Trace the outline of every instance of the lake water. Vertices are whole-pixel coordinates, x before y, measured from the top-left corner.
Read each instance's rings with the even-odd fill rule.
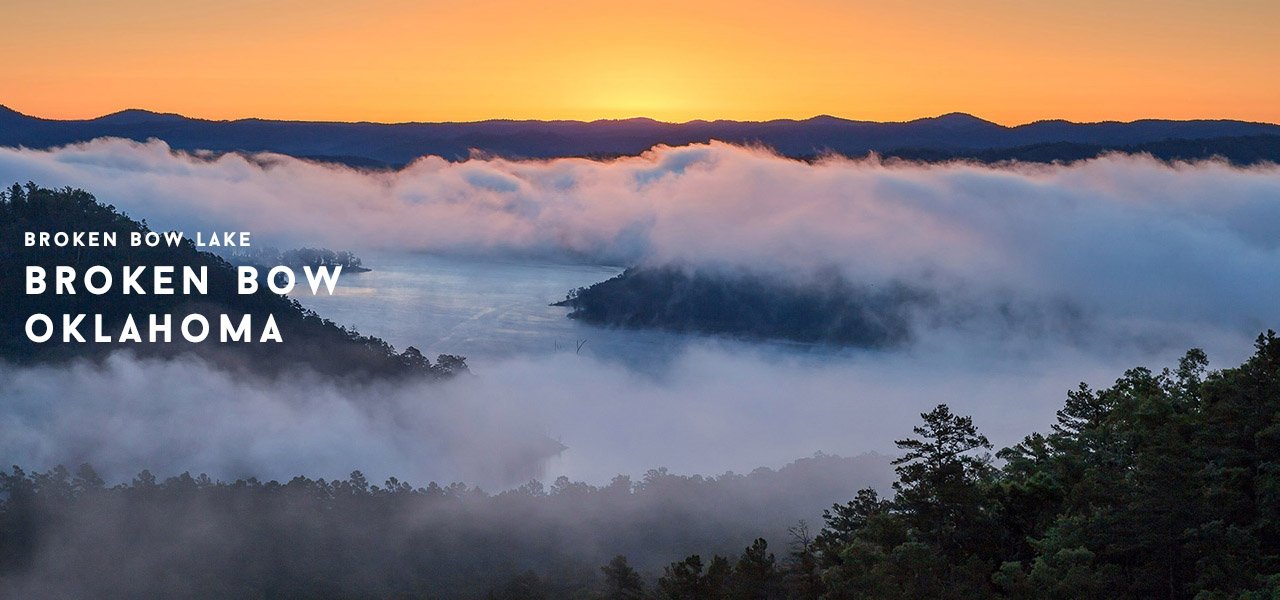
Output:
[[[924,332],[909,346],[891,350],[864,350],[736,341],[655,331],[599,328],[566,318],[567,308],[551,306],[570,290],[607,279],[621,272],[617,267],[528,261],[508,262],[408,254],[364,256],[372,272],[343,275],[334,296],[300,296],[299,300],[325,317],[387,340],[401,350],[412,344],[430,356],[441,353],[464,354],[477,377],[442,392],[462,394],[486,416],[535,424],[570,448],[548,466],[548,475],[566,474],[599,483],[618,473],[641,474],[648,468],[665,465],[680,472],[714,473],[773,466],[819,451],[849,455],[865,451],[896,453],[893,441],[909,433],[921,414],[942,401],[971,416],[996,445],[1012,444],[1031,431],[1048,428],[1067,391],[1081,381],[1104,387],[1130,365],[1171,365],[1184,348],[1173,346],[1157,351],[1075,345],[1066,340],[1029,336],[1019,338],[943,329]]]
[[[545,262],[460,259],[417,254],[366,255],[365,263],[374,270],[364,273],[344,273],[333,295],[311,296],[308,290],[294,296],[307,307],[342,325],[354,325],[360,332],[383,338],[400,350],[413,345],[430,357],[442,353],[465,355],[474,366],[516,356],[571,352],[641,367],[661,362],[673,347],[683,345],[685,336],[661,332],[617,330],[589,326],[566,317],[569,309],[550,305],[564,299],[569,290],[603,281],[621,273],[620,267]]]

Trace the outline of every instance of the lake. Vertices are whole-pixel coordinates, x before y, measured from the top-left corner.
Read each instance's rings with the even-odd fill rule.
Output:
[[[360,332],[385,339],[400,350],[413,345],[429,356],[444,353],[466,356],[474,366],[523,355],[542,355],[567,351],[612,361],[621,361],[638,368],[661,363],[673,347],[684,345],[687,336],[662,332],[609,329],[590,326],[566,317],[569,309],[550,305],[563,299],[570,290],[600,282],[621,273],[618,267],[548,262],[463,259],[419,254],[366,255],[367,273],[343,273],[334,294],[313,296],[300,285],[293,295],[306,306],[341,325],[355,326]]]
[[[896,453],[893,442],[909,433],[923,412],[943,402],[974,419],[997,446],[1014,443],[1033,430],[1046,430],[1069,390],[1082,380],[1104,387],[1127,367],[1172,365],[1186,346],[1170,345],[1153,352],[1133,347],[1082,346],[1053,337],[1000,335],[946,328],[923,330],[908,346],[884,351],[739,341],[657,331],[598,328],[566,318],[567,308],[550,306],[572,289],[605,280],[621,272],[617,267],[566,263],[465,259],[415,254],[366,255],[371,272],[343,275],[334,296],[299,296],[300,301],[323,316],[385,339],[401,350],[412,344],[430,356],[441,353],[464,354],[477,377],[441,392],[459,395],[494,418],[532,423],[570,448],[548,466],[548,475],[567,474],[600,483],[617,473],[642,474],[647,467],[666,466],[681,472],[713,473],[778,465],[819,451],[848,455],[869,451]],[[1224,346],[1238,352],[1248,344],[1234,340]]]

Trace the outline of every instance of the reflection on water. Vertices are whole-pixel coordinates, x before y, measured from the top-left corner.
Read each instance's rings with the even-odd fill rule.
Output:
[[[365,255],[365,264],[374,269],[366,273],[343,273],[334,295],[311,296],[307,289],[293,295],[306,306],[341,325],[353,325],[361,332],[383,338],[399,349],[414,345],[429,356],[442,353],[466,355],[473,366],[517,355],[541,355],[556,352],[576,352],[610,360],[622,360],[637,366],[660,362],[676,346],[683,345],[682,336],[659,332],[615,330],[588,326],[567,318],[567,309],[549,305],[563,299],[568,291],[613,277],[621,271],[616,267],[524,261],[516,262],[482,261],[411,254]]]

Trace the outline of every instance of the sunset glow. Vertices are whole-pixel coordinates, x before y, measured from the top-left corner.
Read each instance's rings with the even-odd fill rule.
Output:
[[[277,2],[269,8],[245,0],[205,3],[143,0],[107,4],[69,0],[5,7],[6,32],[0,45],[0,71],[0,103],[30,114],[55,118],[86,118],[132,107],[219,119],[253,117],[317,120],[438,121],[496,118],[587,119],[646,116],[664,120],[803,118],[819,114],[874,120],[902,120],[961,110],[1009,125],[1052,117],[1083,121],[1156,117],[1280,121],[1279,3],[1244,0],[1225,2],[1030,3],[1001,1],[888,3],[821,1],[794,3],[739,1],[621,3],[480,1],[474,2]]]

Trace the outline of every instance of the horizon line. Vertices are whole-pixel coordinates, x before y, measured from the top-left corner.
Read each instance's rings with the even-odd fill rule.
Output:
[[[129,107],[92,117],[80,118],[63,118],[45,117],[22,111],[0,102],[0,112],[7,111],[27,118],[56,122],[88,122],[131,113],[218,123],[228,123],[244,121],[260,121],[285,123],[398,125],[426,125],[471,124],[497,122],[549,123],[573,123],[588,124],[612,122],[643,121],[667,125],[685,125],[697,123],[731,123],[754,124],[780,122],[803,122],[824,119],[867,124],[902,124],[956,117],[1006,128],[1013,128],[1045,122],[1060,122],[1079,125],[1100,124],[1124,124],[1148,121],[1185,122],[1206,121],[1231,122],[1271,125],[1280,125],[1280,122],[1218,117],[1179,118],[1149,117],[1128,120],[1108,119],[1093,121],[1075,121],[1063,118],[1045,118],[1014,124],[1005,124],[962,111],[954,111],[902,120],[875,120],[851,118],[827,113],[821,113],[806,117],[782,117],[770,119],[744,119],[700,118],[681,121],[669,121],[642,115],[626,117],[587,119],[551,119],[496,117],[472,120],[408,121],[394,121],[272,118],[264,117],[209,118],[136,107]]]

